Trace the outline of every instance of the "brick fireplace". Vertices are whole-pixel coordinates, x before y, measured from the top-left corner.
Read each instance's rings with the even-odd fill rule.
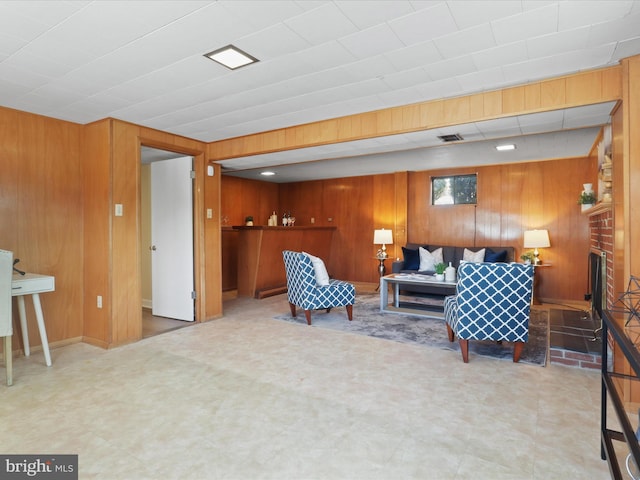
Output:
[[[589,217],[590,235],[590,252],[605,259],[602,266],[602,284],[604,287],[604,292],[602,292],[602,306],[603,310],[614,303],[613,278],[613,247],[614,243],[613,232],[613,217],[611,209],[606,209]],[[592,279],[589,284],[593,290],[594,285]],[[594,301],[593,296],[596,292],[591,291],[592,295],[592,302]]]
[[[589,268],[588,287],[587,291],[591,296],[591,317],[597,326],[601,321],[601,312],[614,302],[613,279],[613,219],[612,210],[605,204],[589,212],[590,246],[587,258]],[[584,368],[599,369],[601,364],[601,355],[593,352],[588,353],[578,352],[551,346],[550,351],[550,362]],[[590,313],[585,312],[585,322]]]

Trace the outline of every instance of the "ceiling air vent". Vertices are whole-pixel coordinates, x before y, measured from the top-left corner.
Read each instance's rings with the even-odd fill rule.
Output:
[[[458,134],[448,134],[450,135],[446,135],[438,136],[439,139],[444,142],[451,142],[463,140],[462,136]]]

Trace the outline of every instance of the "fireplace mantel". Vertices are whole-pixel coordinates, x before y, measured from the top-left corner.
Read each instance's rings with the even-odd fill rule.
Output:
[[[600,202],[592,207],[582,212],[585,215],[589,216],[589,217],[601,214],[607,212],[611,211],[612,207],[612,202]]]

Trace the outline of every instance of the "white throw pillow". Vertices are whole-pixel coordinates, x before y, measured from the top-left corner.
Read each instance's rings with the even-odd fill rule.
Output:
[[[312,255],[305,252],[301,252],[305,255],[311,259],[313,265],[317,286],[328,286],[330,282],[329,276],[324,263],[323,260],[318,257]]]
[[[439,248],[431,252],[422,247],[419,247],[419,251],[420,261],[419,271],[435,271],[435,265],[439,263],[443,263],[443,255],[442,248]]]
[[[465,248],[463,254],[463,261],[473,262],[474,263],[483,262],[484,260],[485,254],[485,250],[484,248],[476,252],[471,251]]]

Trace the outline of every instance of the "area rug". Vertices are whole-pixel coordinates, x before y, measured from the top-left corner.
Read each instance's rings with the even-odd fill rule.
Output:
[[[287,312],[276,316],[275,319],[303,325],[309,328],[325,328],[405,343],[451,350],[460,351],[458,341],[449,342],[444,320],[380,312],[378,295],[358,295],[353,310],[353,321],[348,321],[346,311],[343,307],[333,309],[328,313],[322,310],[312,312],[312,326],[308,327],[303,311],[298,310],[297,318],[293,318],[286,303]],[[520,362],[536,365],[545,366],[547,357],[549,324],[547,311],[532,309],[529,330],[529,340],[525,345],[522,352]],[[469,341],[470,362],[475,355],[512,361],[513,344],[508,342],[501,344],[491,341]]]

